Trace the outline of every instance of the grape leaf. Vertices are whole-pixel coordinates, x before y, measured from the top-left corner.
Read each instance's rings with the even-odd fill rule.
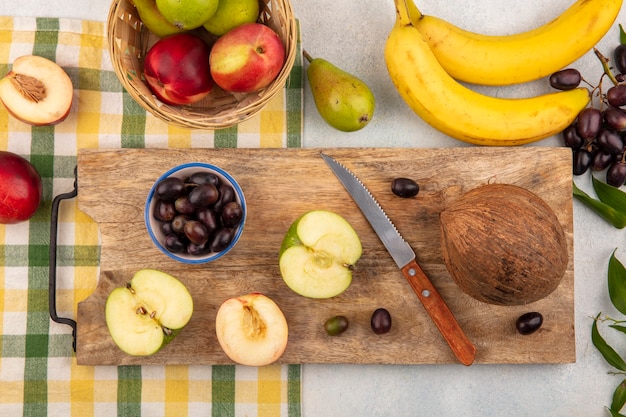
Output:
[[[609,364],[619,370],[626,372],[626,363],[622,357],[604,340],[600,334],[597,327],[598,318],[601,317],[599,313],[594,320],[592,327],[592,343],[598,350]]]
[[[609,205],[618,211],[625,213],[626,211],[626,193],[620,189],[612,186],[598,179],[594,176],[592,176],[592,181],[593,187],[600,200],[601,201]]]
[[[623,264],[619,261],[615,255],[615,249],[610,258],[608,268],[608,291],[612,302],[616,309],[623,314],[626,314],[626,269]]]
[[[573,185],[573,194],[574,196],[615,227],[619,229],[626,227],[626,213],[615,209],[615,208],[608,204],[599,200],[593,198],[577,187],[575,183]]]
[[[611,406],[609,410],[620,411],[626,402],[626,379],[624,379],[616,388],[614,392]]]
[[[609,413],[610,411],[611,417],[626,417],[626,416],[610,408],[608,409]]]
[[[620,44],[626,44],[626,33],[623,28],[621,24],[619,24],[620,32]]]

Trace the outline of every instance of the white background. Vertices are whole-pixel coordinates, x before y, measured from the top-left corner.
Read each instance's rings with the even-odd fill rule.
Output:
[[[309,365],[303,366],[303,412],[306,417],[383,416],[508,416],[604,417],[614,389],[624,377],[608,375],[609,368],[592,345],[590,340],[591,318],[601,311],[615,315],[607,294],[606,269],[610,254],[617,247],[617,256],[626,261],[625,232],[613,228],[575,200],[574,205],[577,363],[565,365],[474,365],[468,368],[458,365],[399,366]],[[395,19],[393,0],[292,0],[295,13],[300,22],[303,46],[311,55],[324,58],[363,79],[372,88],[377,100],[376,113],[371,123],[360,132],[342,133],[327,126],[316,112],[308,85],[305,85],[305,113],[303,146],[308,147],[362,146],[435,147],[467,146],[435,131],[413,114],[400,98],[388,77],[383,58],[384,43]],[[444,18],[467,29],[490,34],[504,34],[527,30],[553,19],[570,5],[574,0],[533,0],[517,1],[475,0],[468,2],[445,0],[416,0],[422,12]],[[110,3],[104,0],[1,0],[0,15],[77,18],[106,21]],[[546,79],[516,87],[480,89],[485,93],[502,96],[525,96],[549,91]],[[574,64],[592,83],[596,82],[603,69],[591,51]],[[603,53],[610,54],[619,41],[617,23],[626,23],[626,12],[622,12],[611,31],[598,46]],[[532,146],[560,146],[559,137],[552,137]],[[575,179],[581,188],[591,191],[589,177]],[[626,338],[614,343],[620,352],[626,352]],[[572,36],[576,36],[576,28],[572,28]]]

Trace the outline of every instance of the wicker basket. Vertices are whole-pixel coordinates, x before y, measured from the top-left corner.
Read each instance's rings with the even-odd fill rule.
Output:
[[[109,51],[114,69],[120,81],[129,94],[146,110],[168,123],[186,128],[205,129],[219,129],[233,126],[251,117],[260,111],[268,101],[283,89],[295,61],[297,34],[297,28],[290,1],[286,0],[260,0],[260,14],[258,22],[269,26],[278,33],[286,48],[286,58],[284,66],[275,80],[267,88],[255,93],[228,93],[215,86],[210,94],[202,100],[194,104],[182,106],[171,106],[160,101],[151,92],[143,79],[143,58],[148,49],[159,39],[144,27],[131,0],[113,0],[108,17],[108,33]],[[197,30],[198,34],[209,43],[214,42],[215,38],[203,30]]]

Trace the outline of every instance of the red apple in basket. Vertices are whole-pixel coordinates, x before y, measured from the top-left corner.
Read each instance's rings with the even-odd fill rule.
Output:
[[[278,76],[285,62],[285,47],[277,33],[268,26],[258,23],[248,23],[235,28],[220,37],[212,47],[210,55],[210,62],[211,74],[216,84],[226,91],[247,93],[257,91],[266,87]]]
[[[0,151],[0,223],[5,224],[9,224],[21,222],[29,219],[35,212],[39,206],[42,195],[42,183],[40,175],[32,164],[24,158],[16,154],[5,151]]]
[[[188,33],[180,33],[161,39],[155,43],[145,56],[144,63],[144,76],[152,92],[163,102],[174,105],[192,104],[204,98],[213,89],[213,82],[209,69],[209,47],[203,40],[196,36]]]

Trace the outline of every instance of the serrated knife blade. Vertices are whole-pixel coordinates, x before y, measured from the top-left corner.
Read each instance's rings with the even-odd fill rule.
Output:
[[[468,366],[473,363],[476,353],[476,348],[468,338],[458,323],[453,314],[437,290],[418,264],[414,250],[402,237],[398,230],[371,193],[355,174],[338,161],[322,152],[321,156],[358,206],[393,259],[407,280],[454,354],[461,363]]]

